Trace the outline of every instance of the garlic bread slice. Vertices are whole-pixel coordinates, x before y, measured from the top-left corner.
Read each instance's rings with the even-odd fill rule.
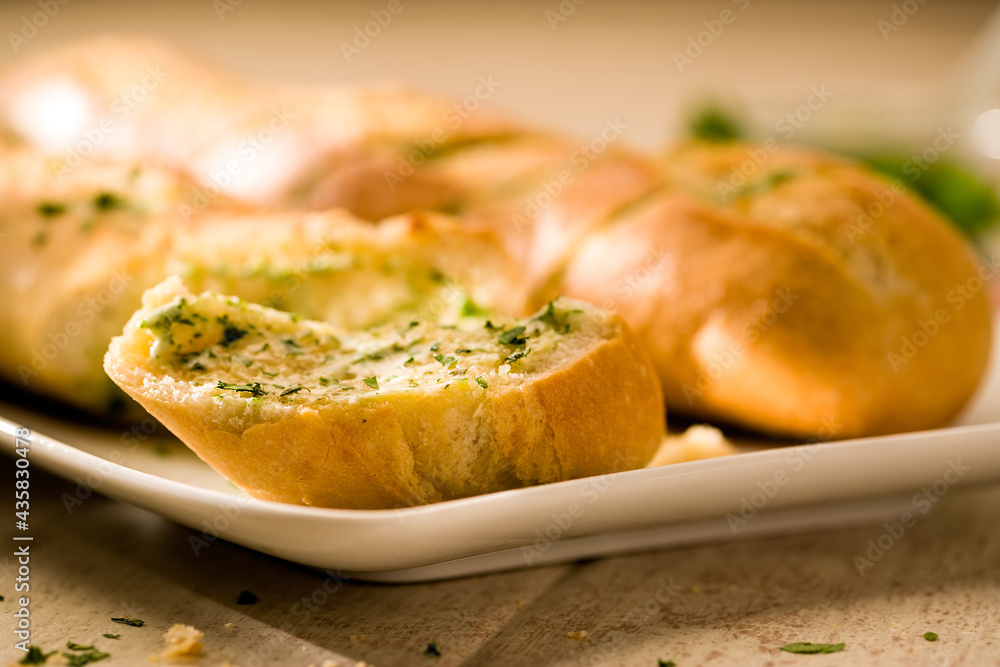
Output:
[[[293,503],[341,508],[387,508],[408,506],[640,467],[654,454],[664,431],[663,397],[649,358],[620,319],[583,302],[557,299],[531,318],[466,318],[451,326],[421,320],[351,331],[214,293],[193,294],[174,276],[144,294],[143,305],[111,344],[104,363],[108,375],[219,473],[257,498]]]

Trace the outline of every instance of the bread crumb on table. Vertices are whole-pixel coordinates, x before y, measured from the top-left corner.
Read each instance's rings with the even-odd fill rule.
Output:
[[[174,624],[163,636],[166,643],[166,649],[159,654],[149,657],[152,662],[160,659],[171,661],[196,657],[200,654],[203,646],[200,640],[204,637],[204,633],[189,625],[179,624]]]
[[[580,641],[584,640],[587,637],[588,633],[586,630],[578,630],[580,631],[567,632],[567,636],[568,638]]]
[[[732,443],[728,441],[719,429],[705,425],[693,425],[680,435],[665,435],[659,448],[651,460],[646,466],[647,468],[683,462],[693,461],[730,455],[739,451]]]

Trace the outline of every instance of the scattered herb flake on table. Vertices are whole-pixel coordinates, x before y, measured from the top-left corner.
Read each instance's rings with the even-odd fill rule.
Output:
[[[425,655],[434,657],[438,657],[442,655],[440,650],[436,641],[431,641],[428,645],[424,652]]]
[[[938,637],[937,633],[931,632],[926,632],[923,636],[926,641],[932,642],[937,641]]]
[[[136,627],[142,627],[145,622],[141,619],[136,618],[118,617],[113,617],[110,619],[114,622],[131,626]]]
[[[29,646],[26,654],[19,662],[19,664],[26,665],[37,665],[44,664],[48,658],[50,656],[58,652],[56,651],[52,651],[48,653],[43,652],[38,646]]]
[[[780,650],[792,653],[805,654],[832,653],[842,651],[845,647],[845,643],[829,644],[803,642],[788,643],[780,648]]]

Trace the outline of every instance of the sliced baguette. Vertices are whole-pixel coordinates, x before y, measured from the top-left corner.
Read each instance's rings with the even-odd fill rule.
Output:
[[[419,321],[352,332],[214,293],[191,294],[175,276],[145,293],[142,307],[112,342],[104,362],[108,375],[219,473],[255,497],[297,504],[349,508],[388,508],[414,505],[640,467],[654,455],[664,431],[663,401],[656,374],[647,356],[620,319],[581,302],[559,299],[531,318],[522,320],[467,318],[453,326]]]

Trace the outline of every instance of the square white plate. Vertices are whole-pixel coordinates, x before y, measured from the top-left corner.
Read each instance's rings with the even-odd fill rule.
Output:
[[[801,530],[816,530],[869,521],[897,521],[906,511],[918,516],[951,487],[1000,479],[1000,361],[996,355],[978,395],[955,426],[931,431],[829,443],[769,448],[721,458],[611,474],[418,507],[393,510],[346,510],[311,508],[257,500],[240,492],[175,440],[165,456],[150,444],[142,428],[122,433],[70,423],[0,403],[0,448],[15,456],[16,430],[23,425],[31,429],[29,462],[77,483],[81,501],[92,491],[141,507],[202,532],[190,539],[194,549],[219,537],[276,556],[315,567],[337,569],[362,579],[382,581],[420,581],[632,551]],[[143,425],[150,431],[164,431],[150,420]],[[1000,339],[1000,321],[994,331]]]

